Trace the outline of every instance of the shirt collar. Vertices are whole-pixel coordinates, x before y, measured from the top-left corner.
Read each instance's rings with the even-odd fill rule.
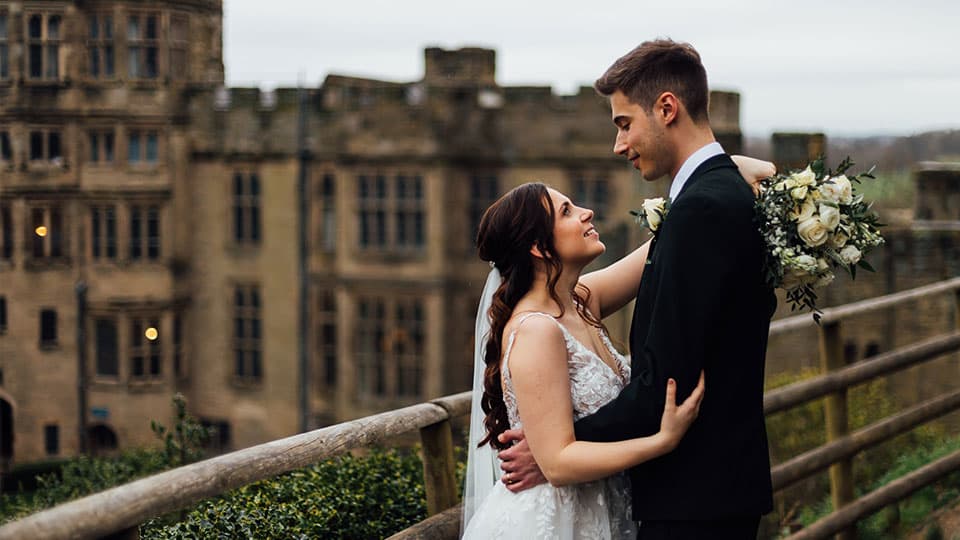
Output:
[[[679,170],[672,182],[669,192],[669,197],[671,201],[675,201],[687,181],[694,171],[703,163],[707,160],[713,157],[724,153],[722,146],[717,142],[712,142],[699,149],[687,158]]]

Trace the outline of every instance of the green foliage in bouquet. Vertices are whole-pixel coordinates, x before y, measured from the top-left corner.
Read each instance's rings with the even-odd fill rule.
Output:
[[[785,289],[793,310],[808,308],[814,312],[814,318],[819,321],[815,289],[829,285],[835,277],[833,268],[844,267],[855,279],[857,267],[870,271],[875,271],[863,256],[884,242],[879,230],[883,225],[871,206],[852,186],[866,179],[873,179],[872,170],[848,177],[846,173],[854,164],[849,157],[841,162],[836,171],[826,168],[822,158],[815,160],[804,170],[791,170],[761,181],[761,192],[756,204],[758,225],[767,247],[764,271],[766,282],[772,287]]]

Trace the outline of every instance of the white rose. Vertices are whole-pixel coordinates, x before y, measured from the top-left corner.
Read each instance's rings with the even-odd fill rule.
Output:
[[[842,261],[847,264],[855,264],[860,261],[862,255],[860,251],[857,247],[852,245],[848,245],[841,250],[839,255]]]
[[[832,236],[830,240],[830,244],[833,248],[838,250],[843,248],[848,240],[849,240],[849,236],[841,230],[837,230]]]
[[[831,183],[827,183],[818,187],[817,190],[823,199],[836,203],[840,202],[841,195],[839,187],[835,184]]]
[[[795,173],[792,177],[796,180],[798,186],[808,186],[816,184],[816,177],[809,165],[805,170],[799,173]]]
[[[651,231],[656,231],[662,221],[662,215],[665,202],[663,198],[657,198],[647,199],[641,204],[644,211],[647,222]]]
[[[790,176],[792,177],[787,178],[784,182],[786,189],[790,190],[798,186],[797,180],[796,180],[795,176]]]
[[[819,207],[820,220],[829,231],[835,231],[840,222],[840,213],[838,208],[829,205],[821,204]]]
[[[798,224],[798,233],[802,240],[810,247],[816,247],[825,243],[828,238],[829,231],[821,222],[819,218],[813,217],[803,221]]]
[[[806,186],[799,186],[801,187],[796,187],[791,190],[791,195],[795,200],[801,201],[805,199],[807,195],[808,189]]]
[[[774,189],[777,191],[784,191],[786,187],[786,185],[784,181],[782,181],[774,185]]]
[[[812,217],[816,211],[816,206],[810,201],[806,201],[800,206],[795,208],[791,213],[792,219],[797,222],[804,221]]]
[[[797,266],[801,267],[804,271],[809,272],[813,271],[817,268],[818,264],[817,259],[809,255],[801,255],[795,258],[795,262]]]
[[[852,185],[849,179],[844,175],[832,179],[839,192],[839,202],[842,204],[851,204],[853,199],[852,192]]]

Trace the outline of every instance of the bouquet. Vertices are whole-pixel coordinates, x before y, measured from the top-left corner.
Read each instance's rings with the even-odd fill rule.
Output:
[[[885,243],[877,228],[882,226],[877,215],[855,190],[852,183],[859,183],[864,179],[873,179],[872,170],[849,177],[844,174],[854,163],[847,157],[834,172],[826,169],[821,157],[801,171],[793,170],[762,180],[756,205],[759,228],[766,244],[765,279],[770,286],[785,289],[793,310],[809,307],[818,323],[820,313],[816,306],[816,289],[830,284],[835,279],[834,268],[842,267],[855,279],[857,266],[869,271],[875,271],[863,257],[874,248]]]
[[[793,310],[808,308],[814,313],[814,319],[819,323],[820,313],[816,306],[816,289],[829,285],[835,279],[834,268],[843,267],[855,279],[857,267],[870,271],[875,271],[863,256],[885,242],[878,230],[882,225],[878,216],[855,190],[853,184],[874,178],[872,170],[849,177],[845,174],[854,163],[847,157],[834,172],[826,168],[821,157],[802,170],[793,170],[762,180],[756,206],[758,224],[766,246],[764,269],[765,280],[771,287],[784,289]],[[670,207],[670,199],[654,198],[644,200],[641,210],[631,210],[639,224],[649,228],[655,238]]]

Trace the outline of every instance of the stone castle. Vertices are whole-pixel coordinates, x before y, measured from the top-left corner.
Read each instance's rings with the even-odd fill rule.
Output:
[[[224,87],[221,0],[76,1],[0,0],[0,456],[4,465],[153,444],[150,420],[169,421],[171,395],[185,394],[192,414],[217,429],[216,450],[234,449],[466,389],[470,383],[475,302],[488,269],[474,254],[473,240],[481,212],[502,193],[527,180],[543,180],[594,210],[612,258],[643,238],[628,214],[643,198],[666,193],[666,181],[640,182],[627,162],[611,152],[614,131],[605,101],[587,87],[570,96],[555,95],[549,87],[499,86],[493,49],[426,49],[423,78],[404,83],[330,75],[318,87],[265,90]],[[730,153],[741,151],[738,93],[713,91],[710,114],[718,138]],[[873,295],[939,273],[958,259],[940,257],[937,270],[897,273],[896,283],[860,280],[853,294]],[[629,323],[626,311],[608,325],[621,342]]]

